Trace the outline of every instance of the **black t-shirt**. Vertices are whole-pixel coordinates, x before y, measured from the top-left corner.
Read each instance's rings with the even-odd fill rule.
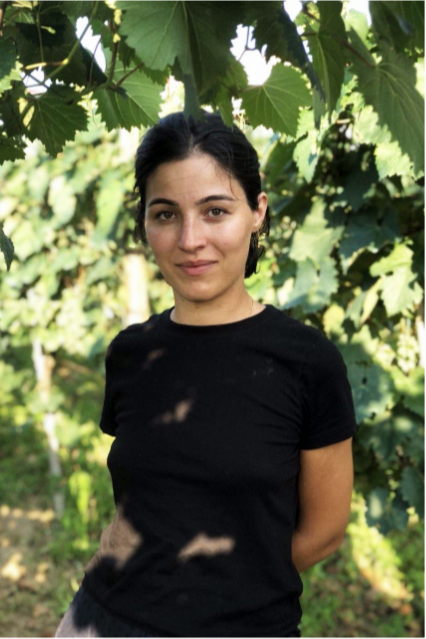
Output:
[[[292,561],[291,544],[298,508],[297,480],[300,450],[322,447],[352,437],[357,429],[352,394],[344,360],[336,345],[320,332],[268,304],[260,313],[239,321],[218,325],[198,326],[179,324],[170,318],[171,308],[120,331],[108,347],[106,358],[106,388],[100,428],[114,438],[107,461],[112,480],[117,515],[101,536],[99,550],[86,567],[83,586],[110,611],[126,621],[168,636],[243,636],[280,637],[295,631],[301,619],[302,581]]]

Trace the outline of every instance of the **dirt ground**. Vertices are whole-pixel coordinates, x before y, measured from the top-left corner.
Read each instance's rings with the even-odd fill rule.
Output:
[[[0,506],[0,599],[2,603],[2,613],[0,619],[0,637],[53,637],[61,619],[53,609],[55,606],[51,603],[58,600],[58,583],[69,584],[73,574],[72,566],[70,569],[70,576],[62,573],[59,581],[58,570],[49,558],[47,546],[51,535],[51,523],[54,518],[53,510],[41,510],[34,499],[29,498],[26,509]]]

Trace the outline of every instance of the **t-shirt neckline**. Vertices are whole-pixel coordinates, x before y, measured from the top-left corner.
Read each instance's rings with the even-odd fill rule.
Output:
[[[271,314],[273,307],[271,304],[264,304],[265,308],[257,314],[230,323],[207,325],[194,325],[178,323],[171,319],[170,315],[175,307],[171,307],[160,314],[160,318],[162,326],[167,332],[176,334],[197,335],[219,335],[248,330],[258,326],[264,322]]]

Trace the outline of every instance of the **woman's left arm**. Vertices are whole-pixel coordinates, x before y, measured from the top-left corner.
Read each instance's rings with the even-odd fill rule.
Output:
[[[298,479],[299,511],[292,541],[292,559],[299,573],[329,556],[337,550],[343,541],[349,519],[354,478],[351,438],[325,447],[300,451],[300,469]]]

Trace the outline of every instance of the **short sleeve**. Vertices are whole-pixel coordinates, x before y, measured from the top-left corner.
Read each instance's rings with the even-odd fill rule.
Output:
[[[319,338],[312,344],[304,365],[301,376],[301,391],[303,418],[300,449],[312,449],[330,445],[344,440],[354,436],[358,428],[356,418],[351,387],[348,379],[347,368],[342,356],[337,346],[325,336],[320,334]]]
[[[105,386],[104,399],[100,422],[100,427],[103,432],[112,436],[115,436],[116,423],[114,406],[113,389],[113,348],[114,339],[108,346],[105,357]]]

